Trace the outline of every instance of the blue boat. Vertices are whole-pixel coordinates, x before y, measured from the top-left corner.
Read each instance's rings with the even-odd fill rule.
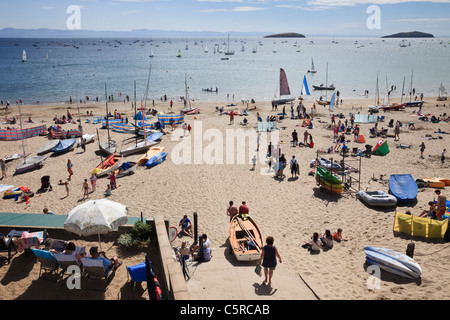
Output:
[[[417,184],[415,180],[411,174],[397,174],[393,175],[390,175],[389,182],[389,189],[390,193],[396,197],[398,201],[404,204],[408,204],[412,203],[416,200],[418,192],[418,188]]]
[[[151,142],[153,141],[157,141],[161,139],[161,138],[164,134],[160,132],[157,132],[153,133],[149,136],[146,139],[146,140]]]
[[[151,168],[149,167],[153,167],[165,161],[166,157],[167,157],[167,153],[166,152],[162,152],[158,154],[149,159],[146,164],[146,167]]]
[[[67,152],[73,148],[76,142],[76,139],[68,139],[64,140],[61,140],[52,150],[53,152],[57,154],[61,154]]]

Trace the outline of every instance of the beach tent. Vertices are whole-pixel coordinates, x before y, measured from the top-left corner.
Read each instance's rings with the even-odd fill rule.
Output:
[[[434,219],[428,218],[419,217],[402,213],[396,212],[395,216],[394,221],[393,231],[396,232],[408,234],[414,236],[428,238],[440,239],[444,238],[445,232],[447,231],[448,225],[449,220],[447,219],[440,221]]]
[[[358,137],[355,141],[355,142],[360,143],[365,143],[366,141],[363,135],[362,134],[358,136]]]
[[[140,111],[135,115],[134,120],[147,120],[149,119],[145,117],[142,111]]]
[[[381,139],[377,141],[377,143],[372,151],[372,154],[377,155],[385,156],[388,152],[389,154],[389,148],[386,140]]]

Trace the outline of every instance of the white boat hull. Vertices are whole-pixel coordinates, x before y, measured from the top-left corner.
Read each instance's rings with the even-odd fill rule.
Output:
[[[376,191],[370,192],[359,191],[356,196],[369,205],[379,207],[388,207],[395,206],[397,203],[397,198],[394,196],[390,194],[384,192],[380,190]]]

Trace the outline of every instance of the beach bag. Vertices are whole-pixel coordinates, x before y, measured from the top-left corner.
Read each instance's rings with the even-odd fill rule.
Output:
[[[255,268],[255,272],[257,275],[261,277],[262,275],[262,268],[261,264],[258,264]]]

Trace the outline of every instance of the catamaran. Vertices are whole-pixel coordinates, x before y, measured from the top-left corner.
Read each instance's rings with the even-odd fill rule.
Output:
[[[280,68],[280,73],[279,86],[280,90],[279,91],[279,97],[278,99],[274,99],[272,102],[277,105],[282,104],[293,101],[296,99],[290,96],[291,95],[289,86],[286,74],[283,68]],[[289,96],[284,98],[283,97],[283,96]]]

